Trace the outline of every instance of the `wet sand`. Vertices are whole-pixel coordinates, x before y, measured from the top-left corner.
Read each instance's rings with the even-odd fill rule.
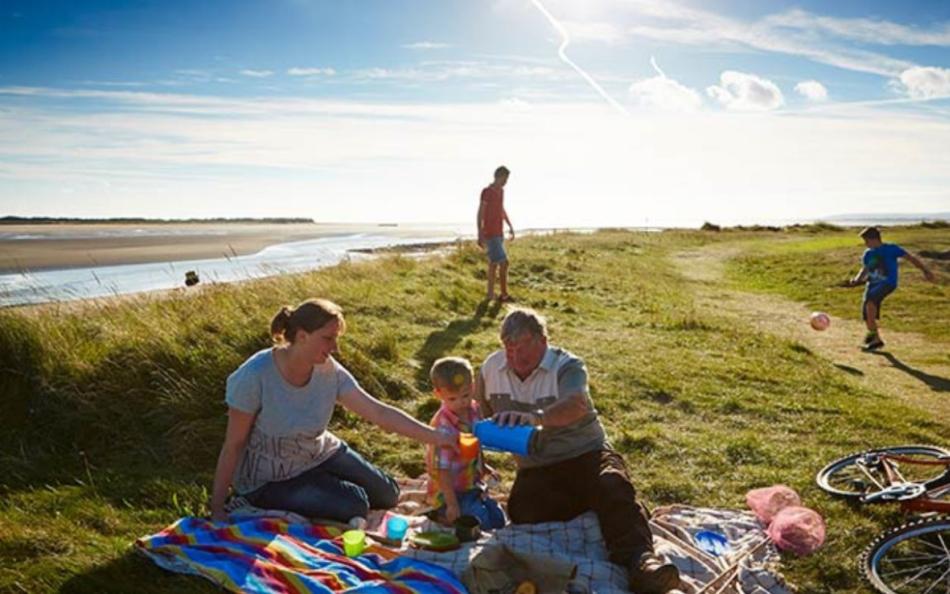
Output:
[[[444,237],[448,229],[431,226],[344,224],[243,224],[122,224],[0,225],[0,233],[4,238],[0,243],[0,274],[33,271],[227,257],[253,254],[270,245],[328,237],[363,233],[394,237]]]

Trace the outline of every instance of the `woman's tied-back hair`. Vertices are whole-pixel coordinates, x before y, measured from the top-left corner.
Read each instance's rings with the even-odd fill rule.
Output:
[[[471,365],[468,360],[460,357],[446,357],[436,360],[430,370],[430,378],[433,388],[440,389],[447,389],[455,391],[466,385],[470,384],[473,379],[473,370]]]
[[[329,300],[321,299],[313,299],[302,302],[294,309],[285,306],[276,314],[271,323],[271,333],[276,343],[293,342],[299,329],[309,333],[321,328],[331,321],[335,320],[339,321],[341,334],[345,329],[345,323],[341,307]]]
[[[502,323],[500,332],[502,341],[515,340],[527,333],[536,338],[548,338],[546,323],[545,318],[535,311],[528,308],[514,308],[507,314]]]

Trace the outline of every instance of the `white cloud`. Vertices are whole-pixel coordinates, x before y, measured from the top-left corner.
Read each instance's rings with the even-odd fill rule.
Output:
[[[385,68],[375,67],[358,70],[352,73],[353,78],[377,81],[384,80],[415,82],[426,82],[443,81],[451,79],[484,79],[495,80],[501,78],[529,78],[538,80],[561,81],[573,78],[573,75],[562,69],[557,69],[547,66],[520,64],[503,64],[475,61],[434,61],[423,62],[414,67],[406,68]]]
[[[303,67],[292,67],[287,70],[287,74],[291,76],[332,76],[336,74],[336,72],[333,68],[327,67],[323,68]]]
[[[903,210],[938,210],[946,201],[950,178],[945,147],[950,145],[950,122],[944,119],[875,108],[852,108],[847,118],[811,114],[750,119],[726,111],[700,110],[688,118],[663,118],[634,111],[629,118],[619,117],[600,102],[537,101],[527,109],[517,101],[484,103],[386,103],[275,97],[237,97],[37,88],[0,88],[0,211],[24,214],[107,215],[120,202],[125,212],[143,216],[278,216],[289,214],[341,221],[427,221],[437,209],[441,221],[468,221],[478,204],[470,198],[500,161],[513,167],[508,211],[518,226],[563,226],[563,214],[583,195],[585,207],[574,225],[615,225],[709,220],[749,222],[841,211],[893,209],[896,200]],[[111,200],[103,199],[102,181],[112,183]],[[64,187],[76,188],[67,200],[59,191]],[[314,201],[314,196],[332,196],[334,200]]]
[[[628,92],[631,98],[642,106],[658,108],[664,110],[684,112],[693,112],[701,108],[703,101],[700,95],[696,91],[662,75],[657,76],[637,81],[630,85]]]
[[[835,37],[871,44],[883,45],[950,46],[950,22],[938,23],[926,28],[914,27],[879,19],[861,18],[840,18],[817,15],[797,8],[786,12],[768,16],[763,20],[771,26],[804,30],[823,33]]]
[[[403,45],[402,47],[407,49],[420,50],[445,49],[452,46],[449,44],[440,42],[424,41],[421,41]]]
[[[798,56],[840,68],[892,77],[915,64],[906,60],[867,50],[861,44],[886,44],[890,43],[950,45],[950,24],[944,22],[922,30],[889,22],[864,19],[835,19],[798,10],[765,16],[754,20],[745,20],[689,7],[671,0],[600,0],[596,2],[577,2],[573,0],[550,0],[546,3],[565,21],[571,23],[571,28],[587,38],[616,43],[638,37],[679,44],[704,46],[730,51],[756,50]]]
[[[274,74],[273,71],[269,70],[242,69],[240,72],[242,75],[255,78],[266,78],[271,76]]]
[[[771,81],[751,74],[734,71],[724,71],[720,77],[720,85],[709,86],[706,93],[728,109],[742,111],[765,111],[775,109],[784,104],[784,98],[779,88]]]
[[[928,99],[944,97],[950,97],[950,69],[935,67],[912,67],[900,73],[898,88],[903,91],[910,97],[916,99]]]
[[[827,100],[828,96],[828,92],[825,86],[820,82],[812,80],[798,82],[794,88],[795,91],[807,99],[811,101],[819,102]]]

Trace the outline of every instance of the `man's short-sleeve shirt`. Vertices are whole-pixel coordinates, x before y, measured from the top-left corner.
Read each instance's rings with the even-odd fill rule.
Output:
[[[896,287],[898,283],[898,258],[905,256],[907,252],[897,244],[884,243],[879,246],[865,250],[862,260],[863,265],[867,273],[867,283],[872,286],[886,284]]]
[[[480,199],[482,208],[483,226],[482,232],[485,238],[503,236],[504,194],[503,188],[499,188],[489,185],[482,190]]]
[[[588,408],[588,413],[572,424],[564,427],[548,427],[540,429],[534,447],[528,456],[518,457],[519,466],[523,468],[543,466],[576,457],[607,446],[606,437],[588,392],[587,373],[583,360],[560,348],[548,347],[538,367],[523,381],[508,367],[505,352],[500,350],[489,356],[480,369],[477,396],[486,416],[509,410],[528,412],[547,408],[559,400],[578,394],[585,395]]]
[[[310,379],[304,387],[297,387],[287,382],[280,373],[275,363],[272,349],[265,349],[252,356],[227,378],[226,401],[228,406],[244,412],[256,415],[243,455],[233,477],[234,489],[241,494],[246,494],[270,482],[290,479],[322,463],[338,450],[342,441],[327,430],[338,396],[360,388],[352,375],[331,356],[322,364],[314,365]]]

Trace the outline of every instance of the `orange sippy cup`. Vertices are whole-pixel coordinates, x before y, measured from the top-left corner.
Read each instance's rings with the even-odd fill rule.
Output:
[[[478,438],[471,434],[465,433],[459,433],[459,449],[460,457],[464,460],[470,460],[475,459],[478,455],[480,445]]]

